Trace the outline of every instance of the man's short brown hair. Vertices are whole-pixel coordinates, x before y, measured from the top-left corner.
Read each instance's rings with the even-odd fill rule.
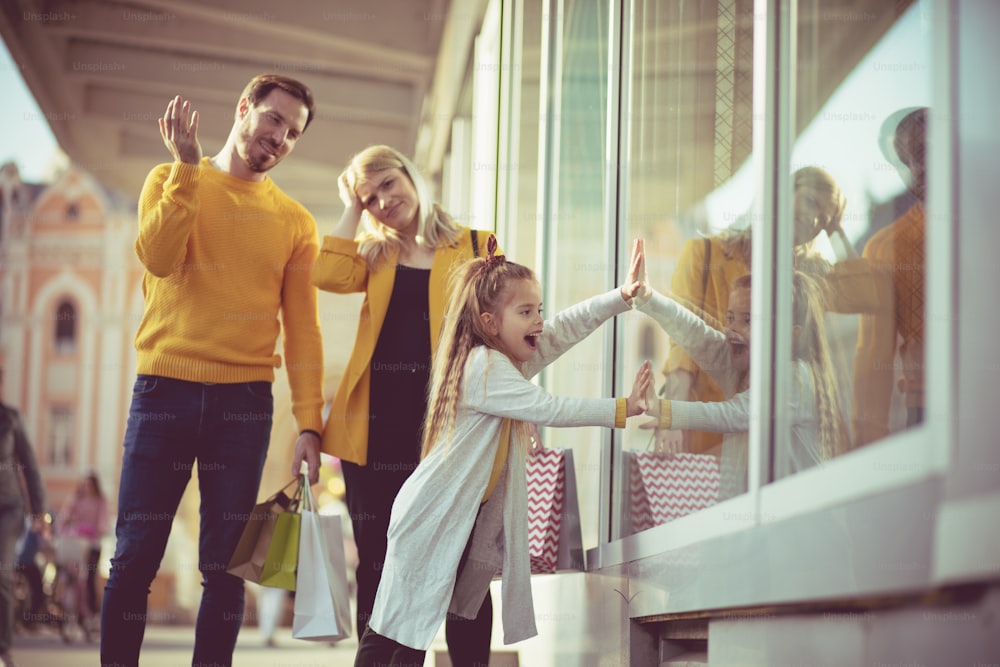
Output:
[[[247,85],[241,94],[240,99],[247,98],[251,105],[255,106],[266,97],[276,88],[280,89],[301,101],[307,107],[308,115],[303,131],[307,128],[314,116],[315,104],[311,90],[304,84],[296,79],[276,74],[262,74],[254,77]]]

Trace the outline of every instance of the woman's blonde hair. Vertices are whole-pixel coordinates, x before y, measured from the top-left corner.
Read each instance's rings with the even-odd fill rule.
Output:
[[[836,180],[827,171],[815,166],[806,166],[797,170],[793,176],[793,185],[795,196],[799,197],[809,216],[818,219],[817,233],[823,229],[829,228],[834,229],[840,224],[847,201]],[[727,229],[720,233],[719,238],[727,255],[737,255],[750,270],[751,266],[751,225],[737,229]],[[795,246],[795,255],[804,255],[810,253],[809,245],[816,235]]]
[[[418,199],[418,226],[415,240],[418,245],[429,248],[455,245],[461,232],[458,225],[433,199],[429,185],[416,167],[404,154],[387,145],[374,145],[366,148],[353,156],[344,172],[349,187],[355,192],[360,184],[370,180],[380,172],[395,168],[401,169],[413,185]],[[359,237],[359,253],[365,260],[370,270],[375,270],[387,259],[390,253],[401,248],[401,240],[397,232],[381,223],[366,210],[362,213],[362,231]]]
[[[422,457],[426,457],[440,441],[448,439],[453,428],[465,365],[473,347],[483,345],[506,353],[499,338],[489,333],[481,317],[483,313],[497,313],[505,307],[511,297],[511,286],[518,281],[538,281],[531,268],[492,255],[488,256],[471,260],[459,266],[452,278],[453,286],[445,314],[437,351],[433,362],[426,420],[423,434]],[[512,430],[523,445],[524,423],[515,421]],[[495,250],[495,242],[491,235],[492,246]]]
[[[843,415],[835,369],[825,329],[825,307],[823,291],[818,281],[806,273],[796,270],[793,274],[793,324],[800,327],[793,348],[793,358],[803,361],[808,366],[814,383],[819,436],[820,453],[824,461],[844,453],[850,448],[850,437]]]

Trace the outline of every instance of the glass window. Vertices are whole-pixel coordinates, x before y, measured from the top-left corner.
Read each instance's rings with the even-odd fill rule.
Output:
[[[889,8],[874,0],[853,4],[850,11],[833,10],[821,0],[798,0],[794,80],[794,132],[788,177],[793,200],[788,215],[792,227],[791,325],[778,330],[779,368],[788,369],[777,388],[773,477],[778,479],[818,465],[922,422],[924,409],[924,209],[926,174],[924,152],[930,91],[930,51],[923,2],[896,2]],[[787,347],[779,344],[783,335],[789,336]]]
[[[750,243],[752,192],[753,0],[725,0],[715,3],[638,0],[632,3],[627,29],[631,63],[623,121],[628,127],[626,168],[623,172],[623,234],[625,239],[645,238],[648,273],[652,287],[664,297],[650,315],[635,313],[626,320],[623,376],[627,386],[644,359],[653,360],[657,388],[664,399],[659,429],[628,428],[625,436],[622,472],[624,535],[661,524],[744,492],[749,412],[747,389],[749,385],[747,292],[737,283],[751,269]]]
[[[605,144],[607,133],[608,3],[589,0],[564,0],[559,49],[548,56],[559,60],[549,71],[558,72],[550,91],[554,117],[548,134],[546,198],[540,202],[538,217],[546,232],[543,246],[545,255],[534,265],[544,288],[543,299],[547,316],[582,300],[608,290],[612,270],[607,242],[609,234],[605,218]],[[573,448],[579,494],[584,545],[598,543],[601,443],[605,433],[600,429],[544,429],[541,434],[544,445]],[[604,377],[611,359],[605,352],[604,337],[600,331],[581,342],[542,375],[540,382],[554,395],[603,397],[610,395]]]
[[[61,301],[57,309],[55,327],[55,344],[57,352],[71,352],[75,349],[76,343],[76,310],[72,303],[68,301]]]
[[[72,444],[74,423],[72,407],[66,406],[52,406],[50,409],[47,457],[48,463],[53,466],[62,467],[71,465],[73,457]]]
[[[548,130],[547,117],[549,100],[542,90],[552,83],[545,79],[546,45],[551,27],[548,14],[539,2],[519,0],[514,4],[512,36],[509,47],[514,57],[504,62],[503,71],[509,73],[510,95],[507,121],[501,129],[500,161],[503,168],[499,170],[498,187],[501,191],[498,201],[498,232],[502,247],[507,255],[536,269],[541,268],[538,260],[540,232],[544,229],[542,211],[545,204],[538,197],[547,191],[540,182],[539,151]]]

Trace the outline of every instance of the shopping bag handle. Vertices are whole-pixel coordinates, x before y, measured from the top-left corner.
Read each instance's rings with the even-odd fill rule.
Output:
[[[656,433],[655,431],[651,433],[650,439],[645,448],[645,451],[659,458],[673,459],[678,452],[668,452],[661,448],[656,441]]]
[[[285,510],[298,505],[297,498],[301,497],[301,492],[298,488],[291,498],[283,493],[289,487],[297,483],[301,484],[301,480],[297,477],[292,479],[272,495],[264,502],[276,502]]]
[[[317,510],[315,498],[312,492],[311,487],[308,482],[307,476],[304,472],[298,480],[300,484],[299,489],[302,501],[301,506],[302,511],[316,512]]]

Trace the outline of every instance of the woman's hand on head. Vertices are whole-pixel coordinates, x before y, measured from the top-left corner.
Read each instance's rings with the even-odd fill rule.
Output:
[[[348,171],[344,170],[340,175],[338,179],[338,187],[340,199],[345,204],[345,209],[356,211],[359,217],[364,208],[363,204],[355,191],[348,182]]]
[[[332,236],[342,238],[351,239],[355,237],[364,207],[362,202],[355,191],[350,185],[347,177],[348,173],[346,169],[338,178],[338,187],[340,198],[344,204],[345,208],[340,220],[332,232]]]

